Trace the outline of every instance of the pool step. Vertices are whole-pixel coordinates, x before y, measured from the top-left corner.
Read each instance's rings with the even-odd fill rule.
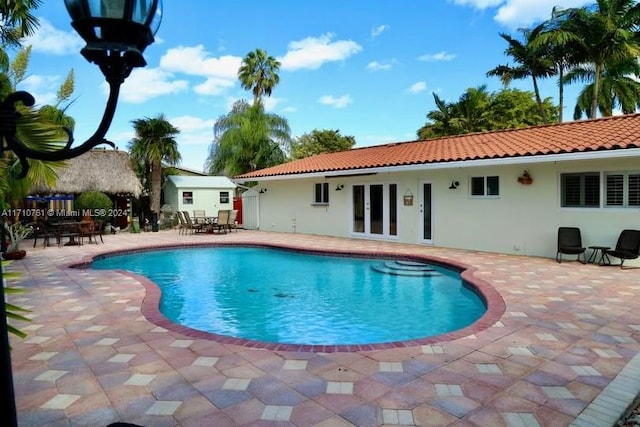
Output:
[[[427,277],[440,276],[441,274],[428,264],[410,261],[397,260],[395,261],[387,261],[382,265],[375,265],[371,267],[378,272],[393,275],[419,277]]]

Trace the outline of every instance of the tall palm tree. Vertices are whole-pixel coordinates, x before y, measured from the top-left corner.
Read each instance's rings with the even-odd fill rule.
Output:
[[[429,122],[422,127],[417,132],[418,139],[426,139],[454,135],[460,133],[455,127],[452,121],[454,119],[455,109],[455,105],[446,102],[435,93],[432,94],[437,109],[430,111],[427,115]]]
[[[6,1],[0,2],[0,44],[4,46],[10,45],[19,47],[21,38],[33,34],[37,28],[39,24],[38,20],[32,12],[32,10],[37,8],[42,4],[42,0],[19,0],[15,1]]]
[[[519,30],[524,37],[524,42],[518,40],[505,33],[500,33],[500,35],[508,44],[505,54],[511,57],[516,65],[512,66],[508,65],[500,65],[487,72],[487,76],[497,76],[501,78],[502,83],[506,86],[514,79],[519,79],[532,78],[535,97],[542,117],[547,122],[546,114],[540,94],[538,83],[538,79],[545,78],[555,75],[556,71],[547,46],[535,42],[536,38],[542,31],[542,26],[538,26],[532,29],[521,29]]]
[[[630,59],[622,63],[606,64],[601,77],[601,85],[598,100],[598,110],[602,116],[612,116],[614,108],[618,108],[625,114],[634,113],[640,106],[640,83],[634,76],[640,76],[640,64],[634,59]],[[594,69],[590,66],[583,66],[574,68],[566,77],[568,82],[578,81],[589,82],[583,89],[578,96],[574,112],[574,119],[580,119],[583,114],[592,119],[591,102],[595,88],[594,79]]]
[[[278,72],[281,64],[274,57],[270,56],[262,49],[258,49],[248,53],[243,59],[240,67],[238,71],[238,75],[242,88],[246,90],[251,90],[254,96],[254,105],[260,102],[262,95],[271,96],[272,90],[279,82],[279,77]]]
[[[150,198],[151,211],[159,215],[161,204],[162,164],[177,165],[181,158],[175,137],[180,131],[169,122],[164,115],[161,114],[154,118],[137,119],[132,121],[135,133],[135,137],[129,142],[129,152],[133,162],[144,167],[145,175],[150,176],[151,185]]]
[[[596,117],[598,111],[605,67],[619,62],[623,63],[633,58],[640,56],[640,42],[637,31],[640,26],[640,5],[634,0],[597,0],[593,5],[576,8],[572,8],[559,11],[556,18],[559,22],[555,36],[557,40],[573,44],[582,63],[591,64],[593,71],[592,75],[593,83],[588,117]]]
[[[205,166],[209,173],[233,176],[279,164],[285,162],[284,148],[291,145],[290,129],[286,119],[274,114],[265,113],[264,108],[260,102],[251,106],[244,101],[238,101],[234,105],[230,113],[219,118],[214,125],[214,140],[209,149],[209,155]]]

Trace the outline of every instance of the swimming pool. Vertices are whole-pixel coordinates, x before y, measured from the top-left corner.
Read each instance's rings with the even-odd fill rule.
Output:
[[[367,344],[403,341],[443,334],[463,328],[475,322],[487,311],[484,301],[474,290],[463,283],[458,272],[416,261],[330,256],[259,247],[211,247],[149,251],[102,257],[92,263],[93,269],[123,269],[147,277],[161,288],[160,311],[169,320],[196,330],[227,336],[272,343],[321,345],[334,344]]]

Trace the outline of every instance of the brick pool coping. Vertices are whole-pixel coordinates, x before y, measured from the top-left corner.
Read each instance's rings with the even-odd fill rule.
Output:
[[[464,286],[467,286],[482,299],[486,307],[485,313],[477,320],[469,326],[447,333],[409,340],[367,344],[346,344],[324,345],[274,343],[247,339],[201,331],[178,324],[166,318],[159,310],[162,291],[156,283],[143,276],[124,270],[114,270],[136,280],[144,287],[146,293],[141,306],[141,311],[148,321],[158,326],[193,338],[211,340],[225,344],[238,345],[250,348],[278,351],[330,353],[337,352],[356,352],[420,346],[459,339],[483,331],[497,322],[506,311],[506,303],[497,290],[486,281],[473,275],[477,268],[464,263],[429,255],[408,255],[391,252],[351,250],[347,251],[310,249],[294,245],[278,244],[228,242],[230,243],[208,243],[176,244],[145,246],[128,249],[102,252],[63,266],[63,268],[90,268],[93,261],[100,258],[125,254],[175,249],[222,247],[231,247],[235,246],[280,249],[310,254],[372,258],[387,258],[427,262],[459,272]]]

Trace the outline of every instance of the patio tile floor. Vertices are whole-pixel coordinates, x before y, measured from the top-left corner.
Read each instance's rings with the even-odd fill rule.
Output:
[[[28,257],[5,268],[22,274],[9,283],[29,292],[9,296],[9,301],[32,310],[30,323],[12,322],[29,334],[25,340],[10,336],[19,426],[98,426],[120,421],[149,426],[248,425],[340,426],[418,425],[455,426],[527,426],[612,425],[640,392],[640,269],[625,270],[546,259],[375,241],[243,230],[225,235],[179,235],[177,231],[106,236],[104,244],[73,247],[28,248]],[[332,251],[348,251],[428,256],[470,266],[469,274],[493,287],[504,301],[504,313],[487,324],[461,334],[385,348],[361,348],[351,352],[313,351],[255,347],[231,340],[215,340],[174,327],[148,305],[159,293],[148,284],[125,272],[71,269],[66,266],[106,252],[173,245],[246,243]]]

